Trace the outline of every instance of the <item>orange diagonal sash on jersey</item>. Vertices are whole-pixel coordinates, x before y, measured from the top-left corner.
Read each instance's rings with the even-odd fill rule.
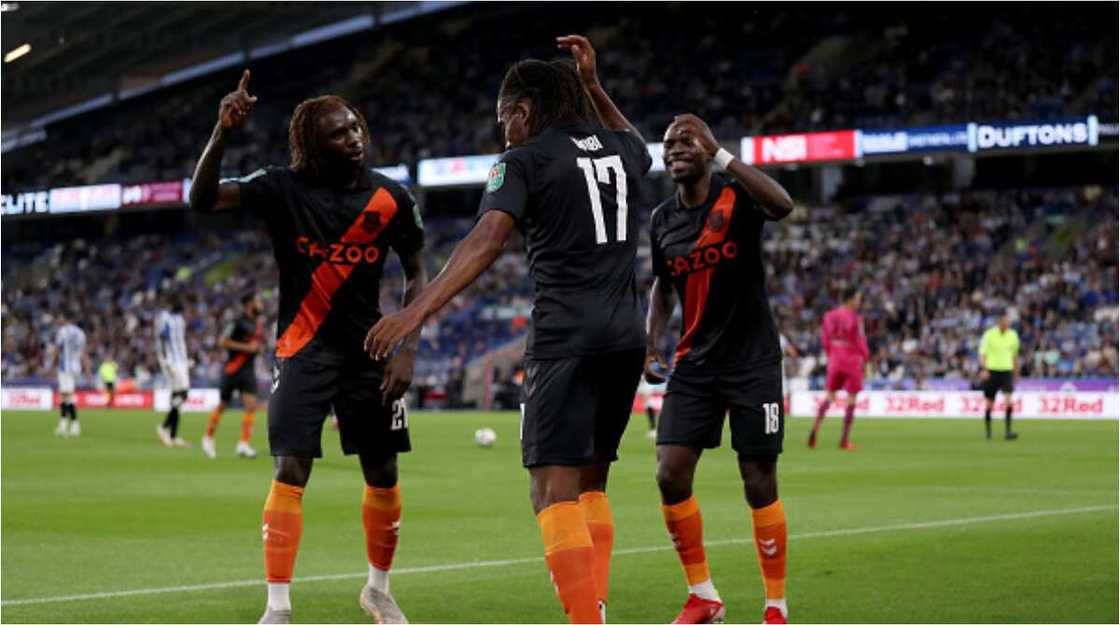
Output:
[[[232,360],[228,362],[224,369],[226,374],[232,375],[241,369],[249,359],[251,354],[244,352],[239,352]],[[263,322],[258,320],[255,333],[251,339],[259,343],[263,338]]]
[[[690,350],[701,320],[707,299],[711,281],[715,268],[710,266],[700,271],[689,274],[686,285],[686,294],[684,300],[684,321],[685,331],[678,345],[675,356],[675,361],[679,362]],[[725,187],[707,216],[705,225],[693,249],[702,249],[711,245],[722,243],[730,228],[731,215],[736,199],[734,191],[729,187]],[[722,225],[717,229],[712,228],[713,215],[718,215],[716,220]]]
[[[277,342],[276,356],[290,358],[310,342],[330,310],[332,297],[357,265],[334,264],[324,261],[312,273],[310,290],[304,298],[294,319]],[[383,188],[379,188],[370,199],[363,211],[340,239],[340,243],[361,244],[373,242],[392,219],[398,208],[391,194]],[[366,221],[372,213],[378,215],[379,222],[376,228],[367,229]]]

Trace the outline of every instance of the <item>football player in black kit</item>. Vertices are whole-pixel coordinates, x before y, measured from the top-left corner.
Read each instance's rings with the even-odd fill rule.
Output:
[[[719,446],[725,413],[730,413],[731,436],[753,520],[755,538],[765,588],[764,623],[785,623],[786,519],[777,491],[776,464],[783,437],[783,406],[780,343],[767,298],[761,248],[764,222],[784,218],[793,208],[792,200],[780,185],[760,171],[737,160],[718,145],[706,123],[692,115],[677,116],[664,135],[664,162],[678,190],[651,215],[651,253],[655,279],[650,298],[646,379],[652,383],[661,382],[668,365],[658,349],[678,297],[682,303],[683,323],[657,431],[657,480],[661,492],[664,518],[683,566],[689,588],[689,598],[674,623],[723,622],[725,608],[711,580],[703,545],[700,511],[692,492],[693,476],[702,450]],[[711,175],[712,163],[723,175]]]
[[[389,363],[372,361],[362,348],[363,337],[380,317],[378,303],[383,266],[390,247],[399,255],[405,274],[405,304],[413,300],[427,281],[422,260],[423,230],[416,203],[403,187],[363,165],[370,133],[359,111],[339,96],[323,96],[304,101],[295,109],[289,128],[290,166],[265,168],[239,179],[219,181],[218,173],[228,136],[245,124],[257,98],[248,94],[249,71],[244,70],[238,89],[221,100],[218,122],[198,163],[190,195],[191,208],[202,211],[245,210],[266,221],[278,267],[280,288],[276,351],[269,411],[269,442],[275,465],[274,479],[264,508],[263,530],[268,602],[261,623],[288,623],[291,618],[289,588],[302,530],[302,495],[315,458],[321,456],[321,428],[332,406],[338,415],[343,452],[358,455],[366,484],[362,505],[369,577],[359,596],[360,605],[378,622],[405,622],[389,590],[389,570],[396,544],[401,508],[396,454],[410,450],[406,412],[400,399],[411,382],[418,332],[413,333]]]
[[[491,170],[474,228],[454,251],[446,266],[412,304],[378,322],[366,342],[373,356],[386,359],[398,343],[479,276],[499,256],[513,228],[518,228],[525,237],[528,260],[536,291],[526,357],[522,427],[523,464],[530,472],[530,494],[545,546],[546,560],[562,604],[571,622],[600,622],[605,614],[608,570],[615,526],[605,492],[608,471],[629,418],[645,352],[645,340],[635,267],[637,243],[639,186],[652,163],[643,139],[616,107],[598,81],[593,47],[583,36],[558,37],[557,46],[571,52],[577,62],[522,60],[508,70],[498,93],[496,112],[509,148]]]

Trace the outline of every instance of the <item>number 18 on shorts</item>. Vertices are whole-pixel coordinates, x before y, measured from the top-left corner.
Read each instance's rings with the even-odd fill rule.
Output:
[[[741,456],[775,456],[781,453],[784,434],[784,414],[780,369],[775,366],[739,372],[704,373],[679,369],[670,378],[658,428],[657,443],[702,448],[715,448],[720,446],[725,415],[729,418],[732,448]]]

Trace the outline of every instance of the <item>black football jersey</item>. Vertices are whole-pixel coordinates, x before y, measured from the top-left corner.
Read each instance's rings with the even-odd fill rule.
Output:
[[[224,335],[234,341],[246,343],[254,340],[259,342],[263,340],[263,321],[245,315],[241,315],[227,326]],[[256,354],[233,350],[227,350],[227,361],[224,367],[225,374],[234,374],[248,367],[251,371]]]
[[[766,216],[738,183],[714,175],[708,198],[699,206],[690,208],[681,204],[678,195],[666,200],[656,209],[651,218],[651,255],[655,276],[673,285],[681,302],[683,317],[681,334],[674,358],[676,368],[699,367],[718,370],[741,369],[781,362],[779,339],[768,302],[762,253],[762,234]]]
[[[578,122],[563,122],[554,124],[524,144],[506,151],[491,170],[478,215],[497,209],[512,216],[525,239],[530,272],[534,281],[535,299],[525,356],[543,359],[609,352],[645,346],[644,324],[635,271],[639,221],[640,185],[652,162],[644,143],[636,134],[626,131],[614,131]]]
[[[300,173],[284,167],[269,167],[239,179],[242,206],[266,221],[278,267],[280,287],[276,356],[282,358],[297,356],[335,364],[361,351],[366,332],[381,316],[379,308],[380,281],[386,256],[390,247],[400,256],[415,254],[423,245],[422,223],[414,199],[401,185],[372,170],[366,171],[355,189],[346,189],[319,184]]]

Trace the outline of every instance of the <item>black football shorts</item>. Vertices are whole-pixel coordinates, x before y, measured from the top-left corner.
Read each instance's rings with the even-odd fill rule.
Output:
[[[338,420],[341,446],[346,455],[359,454],[389,455],[411,450],[405,403],[403,399],[384,405],[380,388],[384,367],[364,357],[344,364],[324,364],[300,358],[277,358],[274,364],[272,388],[268,412],[270,453],[274,456],[321,457],[322,427],[333,405]]]
[[[776,456],[781,453],[784,434],[784,411],[780,365],[774,364],[740,371],[720,372],[704,372],[693,369],[676,369],[670,376],[661,414],[657,426],[657,445],[681,445],[700,449],[719,447],[721,440],[725,414],[729,414],[732,446],[740,457]]]
[[[1002,391],[1006,394],[1010,394],[1014,391],[1013,376],[1012,371],[989,371],[988,379],[983,383],[983,391],[985,398],[992,400],[996,398],[998,392]]]
[[[526,361],[520,433],[524,467],[552,465],[578,466],[598,462],[612,462],[617,459],[619,443],[628,423],[645,356],[643,349],[552,359],[530,359]]]
[[[258,395],[258,387],[255,372],[253,366],[245,365],[233,374],[228,374],[223,371],[220,381],[219,389],[221,402],[229,402],[232,398],[235,391],[239,393],[243,396],[246,394]]]

